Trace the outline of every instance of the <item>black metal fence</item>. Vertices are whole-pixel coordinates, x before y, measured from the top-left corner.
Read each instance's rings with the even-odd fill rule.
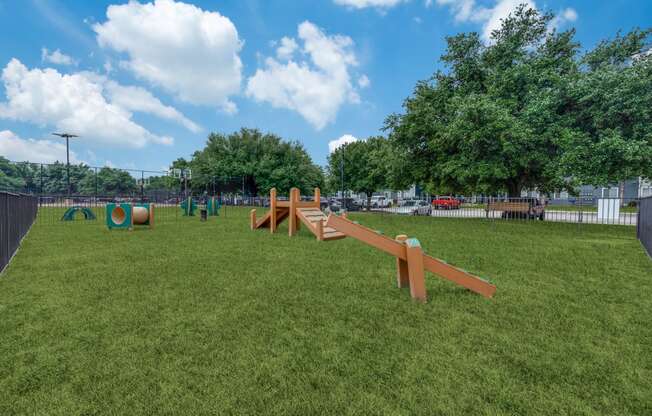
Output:
[[[4,192],[0,192],[0,272],[2,272],[12,258],[19,246],[23,238],[30,228],[36,219],[38,208],[38,198],[28,195],[24,195]]]
[[[637,237],[641,242],[650,257],[652,257],[652,197],[648,197],[640,200],[637,225]]]
[[[504,197],[478,197],[470,198],[443,196],[435,196],[403,199],[378,196],[370,200],[350,198],[343,200],[339,198],[328,198],[328,209],[336,212],[345,207],[349,211],[368,211],[381,214],[424,216],[444,218],[471,218],[495,220],[532,220],[587,224],[603,224],[636,226],[639,200],[618,198],[578,198],[571,200],[557,200],[551,201],[544,197],[537,198],[531,197],[512,198]]]

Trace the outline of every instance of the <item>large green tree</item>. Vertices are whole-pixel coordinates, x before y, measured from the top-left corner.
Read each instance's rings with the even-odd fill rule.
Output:
[[[650,34],[651,30],[635,30],[624,36],[618,34],[613,40],[601,42],[596,48],[586,54],[581,61],[582,74],[569,91],[570,99],[569,116],[575,129],[564,144],[564,152],[562,160],[563,171],[584,183],[603,185],[638,176],[652,178],[652,54],[652,49],[642,51]]]
[[[244,185],[253,195],[265,195],[273,186],[281,193],[287,193],[291,187],[297,187],[304,193],[311,193],[313,188],[323,184],[323,173],[319,167],[313,163],[309,155],[300,143],[285,141],[273,134],[263,133],[256,129],[244,129],[227,135],[216,133],[210,135],[203,150],[195,152],[189,164],[192,169],[192,187],[196,190],[210,189],[212,183],[230,182],[235,178],[244,179]]]
[[[401,169],[403,181],[424,184],[432,192],[470,193],[475,192],[489,193],[504,192],[517,197],[525,187],[546,191],[572,187],[580,180],[595,183],[621,179],[634,175],[649,173],[651,158],[649,95],[652,90],[648,58],[630,59],[641,48],[647,32],[636,31],[625,37],[628,49],[624,52],[617,47],[620,43],[605,42],[583,58],[574,37],[574,30],[559,32],[549,29],[553,15],[540,13],[523,5],[502,21],[501,27],[493,32],[489,44],[484,44],[477,33],[465,33],[447,38],[447,49],[441,59],[448,70],[438,72],[430,79],[418,83],[413,94],[404,102],[404,112],[387,118],[385,127],[404,162]],[[587,158],[598,156],[610,158],[610,163],[587,163]],[[626,102],[624,114],[613,114],[621,102]]]
[[[107,167],[105,167],[96,172],[91,171],[80,181],[79,192],[88,195],[94,195],[96,190],[98,195],[106,196],[121,195],[130,195],[138,189],[135,178],[128,172],[123,170]]]
[[[367,139],[348,143],[339,147],[328,156],[328,184],[331,191],[340,189],[343,184],[345,190],[350,190],[356,193],[364,193],[367,197],[367,206],[370,207],[373,193],[386,188],[391,185],[392,164],[393,160],[391,147],[387,139],[380,137],[372,137]]]

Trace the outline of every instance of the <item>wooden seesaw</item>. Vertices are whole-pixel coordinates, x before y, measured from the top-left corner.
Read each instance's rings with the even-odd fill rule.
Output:
[[[331,214],[327,217],[320,209],[320,190],[316,187],[313,201],[300,201],[298,188],[291,188],[289,201],[281,201],[276,199],[276,189],[270,190],[270,208],[267,214],[259,220],[256,219],[256,209],[250,210],[250,226],[252,230],[260,228],[269,228],[272,233],[276,231],[278,224],[289,218],[289,236],[296,235],[299,225],[299,219],[321,241],[340,239],[348,236],[370,245],[395,257],[397,268],[397,284],[399,288],[409,287],[412,298],[422,302],[427,301],[424,270],[428,270],[439,277],[464,287],[487,298],[492,298],[497,288],[492,284],[463,270],[450,265],[443,261],[424,254],[418,240],[402,234],[393,239],[347,219],[345,215],[339,216]]]

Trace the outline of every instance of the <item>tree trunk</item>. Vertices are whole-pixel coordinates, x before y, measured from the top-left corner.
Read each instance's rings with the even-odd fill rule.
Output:
[[[521,197],[522,186],[517,182],[511,182],[507,184],[508,197],[513,198],[517,198]]]
[[[370,193],[368,193],[366,194],[367,198],[367,211],[370,212],[371,208],[371,202],[372,194]]]

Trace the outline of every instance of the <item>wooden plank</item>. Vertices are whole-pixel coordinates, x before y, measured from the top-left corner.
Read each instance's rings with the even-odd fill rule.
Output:
[[[324,239],[324,231],[323,222],[324,221],[320,220],[316,223],[316,236],[319,241],[323,241]]]
[[[311,201],[301,201],[299,200],[295,202],[295,206],[299,208],[310,208],[317,209],[315,202]],[[282,207],[289,208],[291,205],[291,201],[287,200],[289,201],[277,201],[277,207]]]
[[[453,282],[483,296],[487,298],[492,298],[497,288],[492,284],[478,277],[472,275],[462,270],[447,264],[440,260],[424,254],[424,266],[426,269],[442,278]]]
[[[314,223],[312,223],[309,219],[305,217],[303,209],[297,209],[296,212],[296,216],[300,221],[305,223],[310,231],[317,236],[319,240],[319,236],[318,231]]]
[[[270,190],[270,232],[275,234],[277,227],[277,201],[276,196],[277,198],[277,191],[275,187]]]
[[[400,243],[378,234],[372,230],[343,218],[330,214],[326,225],[335,229],[349,236],[359,240],[391,255],[399,259],[407,261],[407,248]],[[478,277],[472,275],[460,269],[456,268],[430,256],[423,254],[423,260],[424,268],[440,277],[453,282],[490,299],[496,291],[496,287],[490,283]]]
[[[297,231],[297,215],[296,208],[298,188],[291,188],[290,193],[289,220],[288,231],[288,235],[291,237],[296,235]]]
[[[408,265],[406,260],[403,260],[397,257],[396,259],[397,273],[397,286],[400,288],[404,288],[409,286],[409,282]],[[395,240],[402,244],[408,239],[407,235],[397,235]]]
[[[406,248],[402,244],[387,237],[379,234],[363,226],[354,223],[346,219],[330,214],[326,223],[327,227],[331,227],[340,232],[348,236],[352,237],[372,246],[391,255],[407,261]]]
[[[411,297],[421,302],[425,302],[427,298],[425,285],[424,262],[424,256],[419,241],[413,238],[405,240],[407,256],[408,272]]]
[[[256,228],[256,211],[255,209],[251,209],[250,212],[250,226],[251,230],[255,230]]]

